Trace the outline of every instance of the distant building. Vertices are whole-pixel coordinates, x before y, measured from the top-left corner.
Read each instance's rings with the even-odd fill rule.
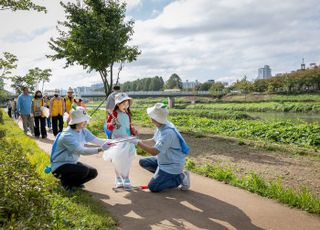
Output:
[[[258,71],[258,79],[267,79],[272,77],[271,70],[270,66],[266,65],[262,68],[259,68]]]
[[[195,82],[189,82],[187,79],[186,82],[182,82],[182,85],[183,89],[191,89],[198,85],[199,85],[199,83],[197,79]]]

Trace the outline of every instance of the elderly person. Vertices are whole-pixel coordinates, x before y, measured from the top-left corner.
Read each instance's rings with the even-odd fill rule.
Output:
[[[17,110],[20,115],[21,116],[23,125],[24,132],[27,136],[28,128],[29,128],[31,132],[31,133],[34,137],[34,125],[33,118],[31,112],[32,97],[33,96],[29,95],[29,91],[28,87],[23,87],[23,92],[22,94],[18,96],[17,103]]]
[[[105,139],[96,138],[86,127],[87,124],[90,118],[83,107],[78,107],[74,110],[70,110],[70,119],[69,126],[60,133],[58,135],[53,145],[50,159],[51,163],[51,170],[54,176],[60,179],[62,186],[68,189],[74,187],[81,187],[85,183],[93,179],[97,176],[97,169],[79,162],[80,155],[90,155],[99,153],[110,148]],[[83,145],[89,142],[101,147],[86,147]]]
[[[67,94],[64,99],[65,103],[65,109],[68,114],[70,113],[72,106],[72,105],[74,102],[74,98],[73,94],[74,92],[72,88],[70,87],[69,86],[67,93]]]
[[[152,139],[144,140],[136,139],[129,141],[141,147],[145,151],[149,153],[153,156],[140,159],[139,163],[140,166],[154,174],[148,185],[151,192],[159,192],[166,189],[175,188],[179,187],[181,184],[181,190],[188,190],[190,186],[189,172],[184,170],[186,156],[189,154],[189,148],[182,136],[172,123],[170,123],[167,119],[169,112],[165,104],[157,103],[152,107],[147,109],[147,112],[153,123],[157,128],[153,138]]]

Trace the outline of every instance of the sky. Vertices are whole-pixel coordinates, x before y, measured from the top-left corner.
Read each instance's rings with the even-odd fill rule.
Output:
[[[175,72],[184,80],[204,82],[208,80],[221,81],[231,83],[246,76],[248,80],[253,80],[257,77],[258,69],[268,64],[271,68],[273,75],[298,69],[303,57],[307,65],[314,62],[320,65],[320,5],[317,0],[194,0],[127,0],[127,19],[135,19],[134,32],[130,45],[137,45],[142,52],[135,62],[125,64],[120,76],[120,82],[146,77],[161,76],[166,80]],[[52,76],[49,83],[44,84],[46,89],[86,86],[101,82],[99,74],[94,72],[89,73],[80,66],[64,68],[65,60],[52,61],[44,56],[54,52],[48,47],[48,42],[51,37],[56,38],[58,34],[56,28],[58,20],[64,21],[64,12],[58,1],[52,0],[37,0],[33,2],[46,6],[48,14],[31,11],[24,12],[0,11],[0,56],[5,51],[15,54],[19,58],[18,67],[13,73],[17,75],[25,75],[29,69],[37,67],[52,69]],[[5,88],[11,90],[8,83]]]

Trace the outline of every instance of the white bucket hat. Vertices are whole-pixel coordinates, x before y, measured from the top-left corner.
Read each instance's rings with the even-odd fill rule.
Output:
[[[84,107],[79,106],[75,109],[72,109],[70,113],[70,118],[69,125],[72,125],[81,123],[85,121],[87,121],[87,123],[90,119],[90,117],[87,113]]]
[[[167,118],[169,113],[169,110],[168,110],[166,105],[162,103],[156,103],[153,107],[147,108],[147,113],[150,117],[156,121],[161,124],[164,124],[168,122]]]
[[[70,87],[69,86],[67,93],[73,93],[74,92],[72,88]]]
[[[130,97],[125,93],[117,93],[115,96],[115,107],[118,103],[119,104],[126,100],[130,100],[129,101],[130,106],[132,103],[132,98]]]

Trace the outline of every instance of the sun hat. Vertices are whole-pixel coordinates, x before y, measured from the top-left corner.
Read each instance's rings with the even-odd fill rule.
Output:
[[[150,117],[156,121],[161,124],[164,124],[168,122],[167,118],[169,114],[169,110],[167,109],[167,105],[166,105],[162,103],[156,103],[153,107],[147,108],[147,113],[149,116]]]
[[[129,101],[130,106],[132,103],[132,98],[130,97],[125,93],[117,93],[115,96],[115,107],[118,103],[119,104],[126,100],[130,100]]]
[[[80,107],[82,106],[77,106],[76,108],[71,110],[70,114],[70,118],[69,125],[72,125],[81,123],[85,121],[87,121],[87,123],[90,119],[90,117],[87,113],[85,109],[86,108]]]
[[[74,92],[72,88],[70,87],[69,86],[67,93],[73,93]]]

